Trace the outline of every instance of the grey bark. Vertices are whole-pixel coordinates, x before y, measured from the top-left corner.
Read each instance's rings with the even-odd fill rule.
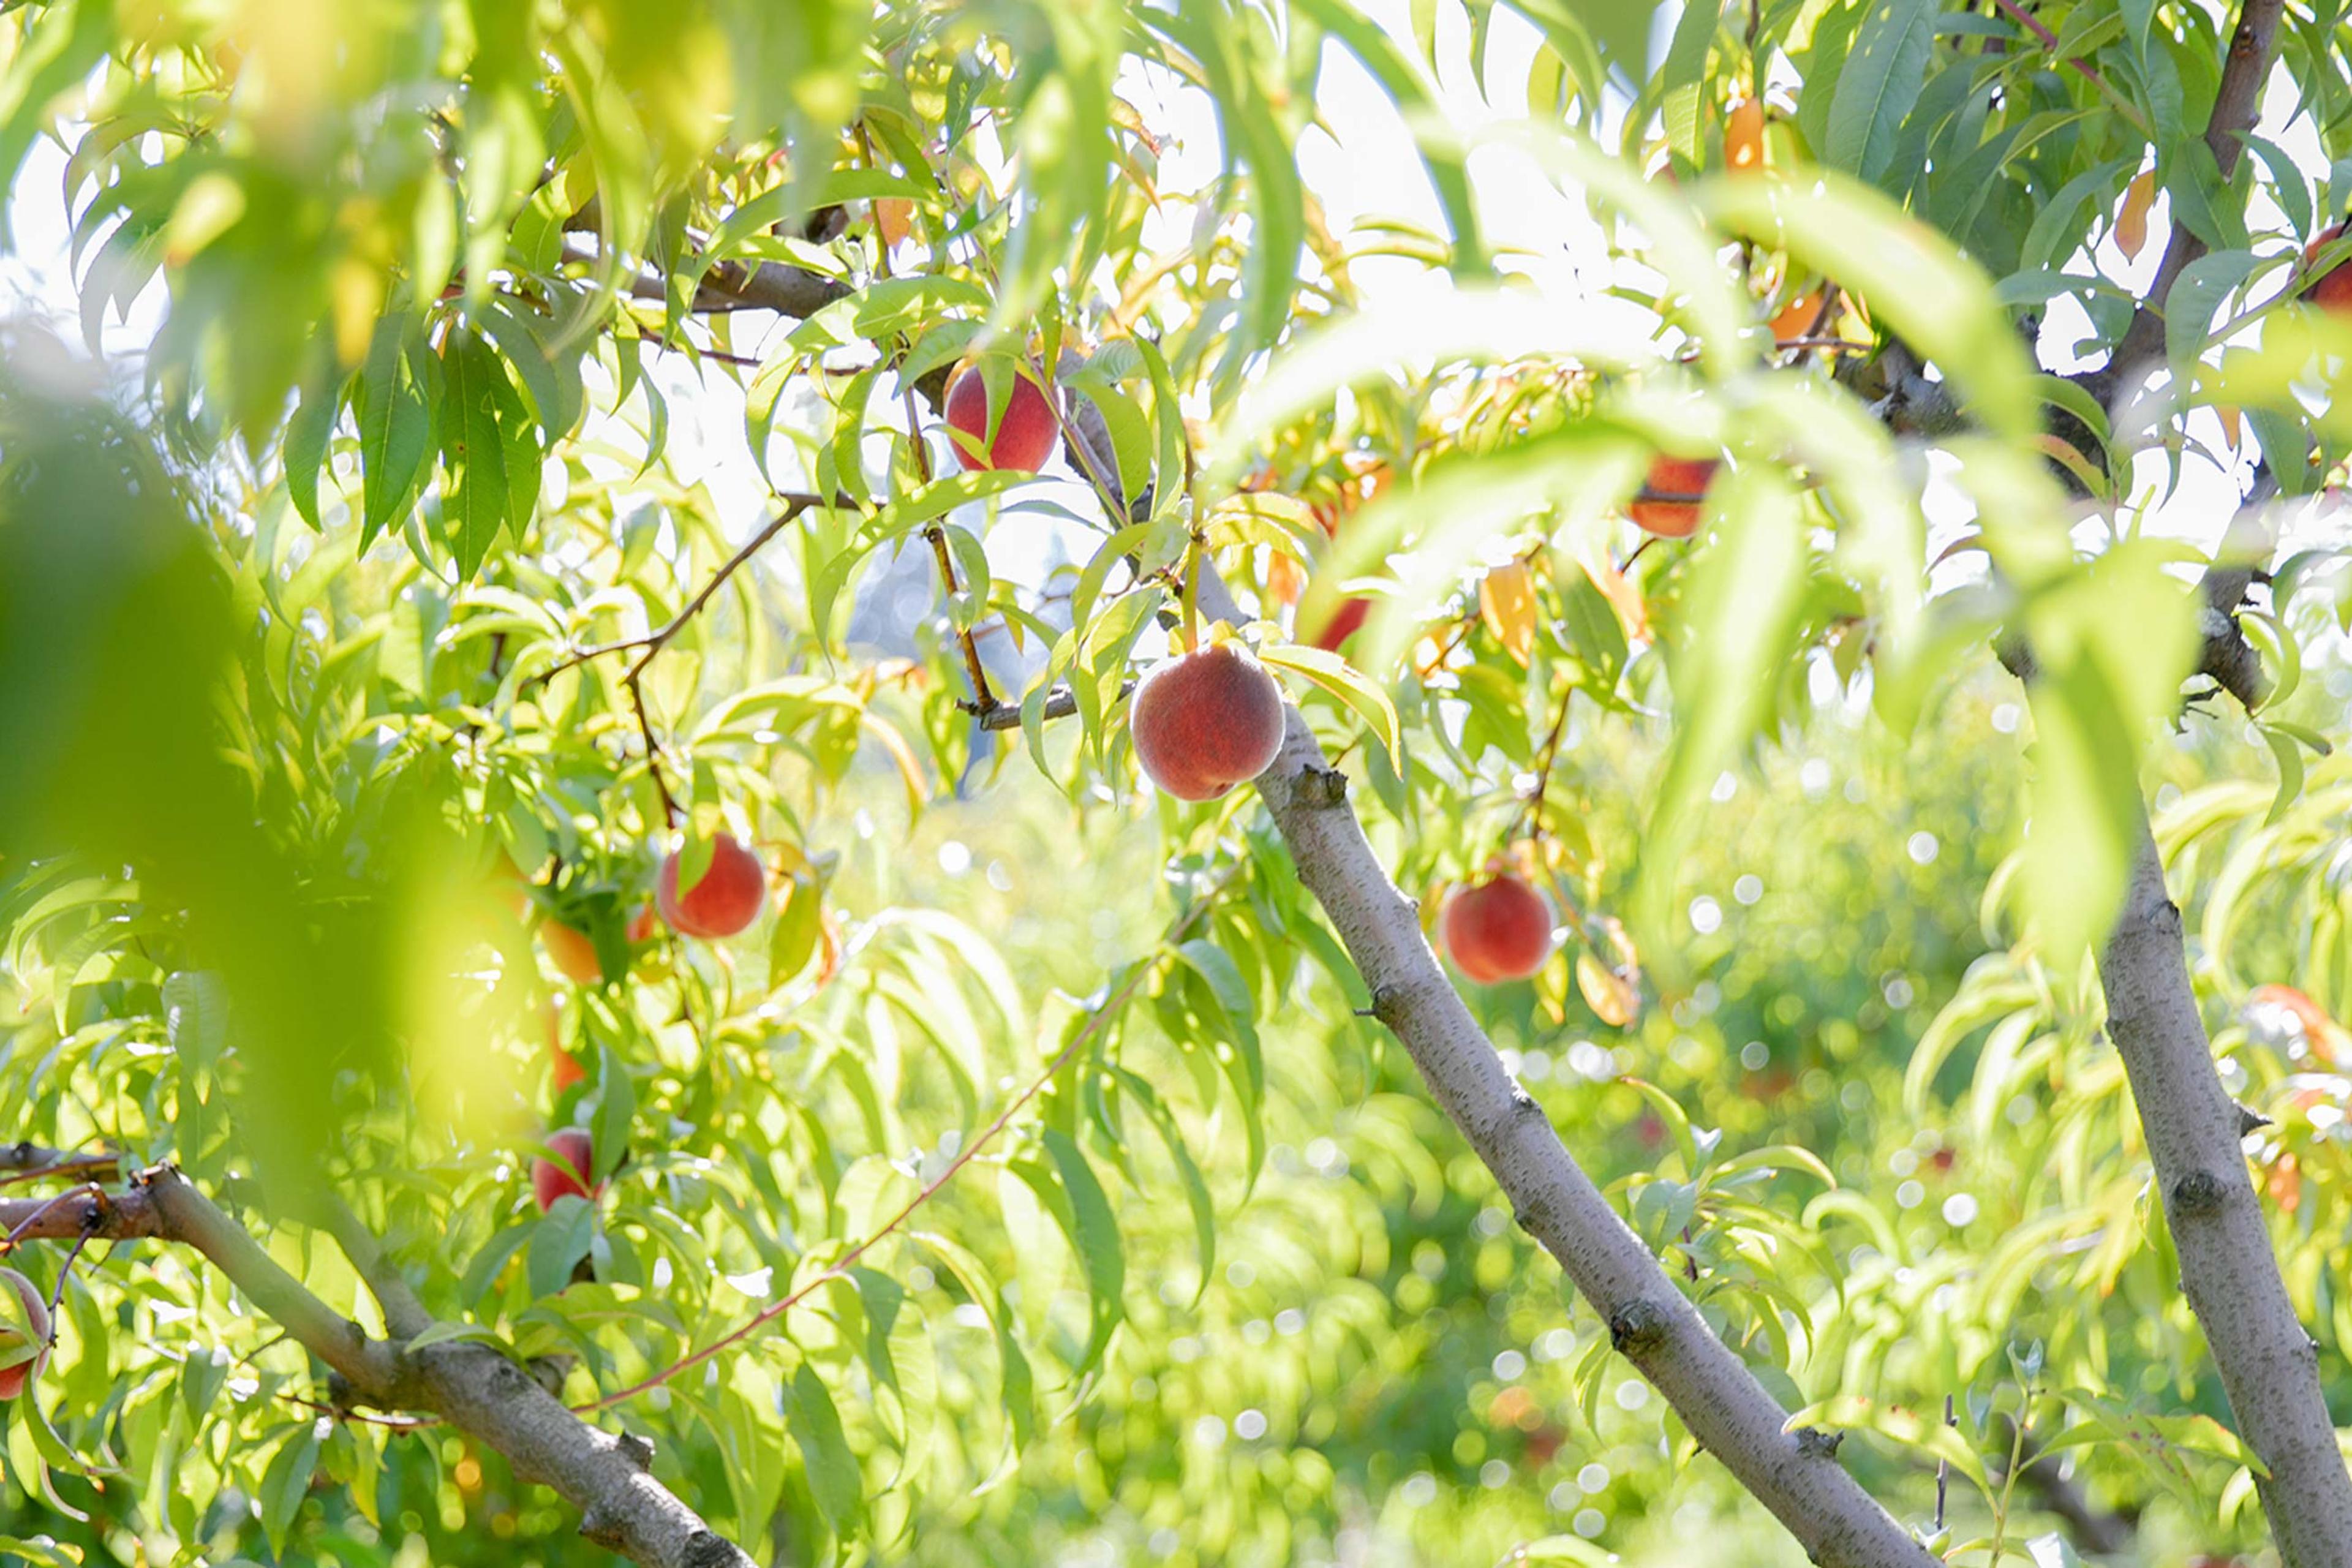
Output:
[[[1664,1396],[1690,1432],[1826,1568],[1933,1568],[1938,1560],[1860,1487],[1837,1461],[1838,1435],[1789,1427],[1789,1414],[1714,1331],[1566,1149],[1544,1110],[1512,1077],[1443,971],[1422,931],[1416,904],[1395,886],[1375,855],[1348,799],[1346,776],[1332,768],[1296,705],[1286,707],[1284,748],[1256,783],[1298,870],[1360,971],[1378,1017],[1405,1047],[1435,1099],[1508,1195],[1519,1224],[1551,1254],[1608,1327],[1614,1345]],[[1215,573],[1204,569],[1199,593],[1204,614],[1239,624],[1244,617]]]
[[[2259,1489],[2285,1568],[2352,1568],[2352,1481],[2320,1386],[2316,1345],[2294,1313],[2272,1250],[2267,1225],[2241,1148],[2241,1111],[2221,1086],[2188,972],[2180,913],[2167,890],[2161,859],[2143,815],[2122,914],[2098,957],[2111,1036],[2126,1069],[2180,1265],[2181,1286],[2202,1327],[2242,1439],[2271,1472]]]
[[[250,1302],[339,1374],[358,1402],[375,1407],[430,1412],[502,1455],[522,1479],[548,1485],[581,1511],[583,1535],[647,1568],[749,1568],[753,1561],[651,1475],[652,1445],[641,1436],[607,1432],[588,1425],[506,1355],[478,1343],[446,1342],[411,1351],[405,1343],[432,1325],[431,1317],[364,1228],[337,1207],[325,1219],[376,1297],[394,1340],[378,1340],[313,1296],[228,1216],[170,1166],[142,1172],[123,1193],[81,1188],[48,1200],[25,1199],[0,1202],[0,1222],[22,1238],[161,1239],[187,1245],[212,1260]]]

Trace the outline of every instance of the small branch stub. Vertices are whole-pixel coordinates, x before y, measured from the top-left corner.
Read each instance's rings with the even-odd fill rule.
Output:
[[[2227,1191],[2223,1182],[2210,1173],[2200,1169],[2187,1172],[2174,1184],[2171,1194],[2173,1214],[2185,1216],[2206,1217],[2221,1213],[2226,1205]]]
[[[1798,1451],[1803,1457],[1833,1460],[1844,1439],[1844,1433],[1837,1431],[1830,1431],[1808,1426],[1797,1428],[1795,1435]]]
[[[1610,1317],[1609,1323],[1612,1347],[1621,1353],[1635,1356],[1657,1348],[1664,1341],[1671,1325],[1667,1315],[1656,1306],[1645,1300],[1636,1300],[1626,1303]]]
[[[1319,767],[1310,764],[1298,773],[1295,786],[1296,797],[1301,804],[1327,809],[1345,805],[1348,797],[1349,782],[1346,774],[1339,769]]]

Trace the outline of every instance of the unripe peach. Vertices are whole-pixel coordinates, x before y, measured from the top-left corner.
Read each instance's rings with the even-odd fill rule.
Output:
[[[604,1189],[601,1181],[590,1185],[594,1165],[593,1142],[587,1131],[565,1128],[550,1135],[546,1142],[548,1152],[534,1159],[531,1171],[533,1193],[538,1208],[545,1214],[561,1196],[573,1194],[593,1203]]]
[[[1483,985],[1526,978],[1542,968],[1552,950],[1553,912],[1546,899],[1518,877],[1506,873],[1458,890],[1448,899],[1439,917],[1439,937],[1456,968],[1469,980]]]
[[[1213,799],[1265,770],[1281,748],[1285,726],[1283,692],[1272,675],[1241,645],[1226,641],[1166,659],[1149,671],[1137,685],[1130,705],[1130,731],[1139,762],[1155,786],[1171,795],[1191,802]]]
[[[15,1399],[46,1367],[53,1331],[46,1299],[28,1278],[12,1269],[0,1268],[0,1279],[14,1289],[23,1305],[29,1330],[40,1347],[33,1359],[0,1370],[0,1401]]]
[[[961,371],[950,385],[944,407],[947,423],[957,435],[952,440],[960,464],[967,470],[1020,470],[1034,473],[1054,455],[1060,435],[1048,395],[1024,372],[1015,372],[992,441],[989,438],[991,401],[988,386],[978,366]]]
[[[2301,297],[2333,313],[2352,312],[2352,258],[2339,262],[2307,286]],[[2340,222],[2321,232],[2305,249],[2304,259],[2306,266],[2315,259],[2319,253],[2344,235],[2345,225]]]
[[[1689,537],[1699,526],[1703,508],[1696,498],[1704,495],[1719,464],[1714,459],[1692,459],[1661,454],[1654,458],[1645,482],[1643,498],[1637,498],[1628,509],[1633,521],[1648,532],[1662,538],[1676,539]],[[1694,498],[1685,500],[1654,499],[1669,497]]]
[[[708,939],[732,936],[748,928],[757,919],[764,900],[765,873],[760,858],[730,836],[722,834],[713,841],[711,860],[703,877],[682,896],[678,893],[679,853],[674,850],[663,861],[656,879],[656,902],[663,919],[680,934]]]

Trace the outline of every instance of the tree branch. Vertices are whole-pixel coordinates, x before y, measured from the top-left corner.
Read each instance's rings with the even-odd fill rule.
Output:
[[[2179,1260],[2181,1286],[2203,1329],[2242,1437],[2270,1473],[2260,1492],[2285,1568],[2352,1568],[2352,1483],[2321,1388],[2315,1345],[2294,1313],[2272,1250],[2267,1225],[2242,1150],[2239,1110],[2222,1088],[2188,971],[2180,911],[2168,896],[2160,857],[2143,812],[2134,823],[2137,845],[2121,916],[2097,957],[2111,1036],[2121,1057],[2138,1111]]]
[[[140,1173],[127,1191],[112,1194],[92,1187],[51,1199],[0,1201],[0,1220],[25,1237],[121,1240],[149,1237],[187,1245],[213,1261],[255,1308],[281,1325],[370,1405],[430,1411],[505,1457],[520,1478],[548,1485],[582,1511],[583,1535],[647,1568],[751,1568],[752,1559],[718,1534],[649,1472],[654,1449],[644,1438],[590,1427],[506,1356],[480,1343],[445,1342],[415,1351],[368,1336],[357,1323],[329,1308],[277,1263],[253,1238],[169,1165]],[[405,1341],[429,1326],[432,1320],[365,1228],[331,1200],[323,1217],[381,1304],[388,1324]]]
[[[1330,768],[1305,718],[1290,705],[1283,750],[1256,783],[1307,885],[1347,948],[1373,998],[1372,1013],[1400,1038],[1438,1101],[1508,1194],[1520,1225],[1551,1253],[1608,1326],[1615,1345],[1664,1396],[1694,1436],[1826,1568],[1933,1568],[1938,1560],[1861,1489],[1835,1460],[1836,1437],[1789,1427],[1789,1415],[1716,1333],[1570,1155],[1540,1107],[1504,1069],[1499,1056],[1444,974],[1422,931],[1416,905],[1391,882],[1346,800],[1346,777]],[[1203,613],[1238,622],[1239,609],[1212,569],[1201,583]]]
[[[2261,95],[2273,62],[2284,0],[2243,0],[2238,25],[2233,32],[2204,139],[2224,180],[2231,178],[2242,154],[2244,136],[2257,124]],[[2132,366],[2161,355],[2165,340],[2164,312],[2173,283],[2186,268],[2206,253],[2207,246],[2179,217],[2176,210],[2168,240],[2145,301],[2139,306],[2109,363],[2117,387]]]
[[[750,266],[723,260],[713,264],[698,284],[688,308],[695,314],[720,314],[747,310],[764,310],[802,320],[853,291],[845,282],[803,268],[770,261]],[[640,268],[632,271],[625,285],[631,298],[667,305],[669,296],[668,279],[664,273]],[[569,259],[594,264],[603,258],[599,248],[567,238],[564,248]]]
[[[572,650],[532,679],[541,683],[566,670],[614,653],[643,650],[624,679],[633,679],[641,674],[657,652],[678,635],[728,581],[769,542],[806,510],[819,507],[854,508],[856,503],[845,496],[826,497],[792,492],[780,497],[783,509],[749,538],[668,622],[645,635]]]
[[[359,1325],[314,1297],[228,1216],[194,1189],[174,1167],[163,1165],[138,1173],[127,1190],[112,1194],[94,1185],[53,1199],[0,1201],[0,1221],[17,1238],[115,1240],[152,1237],[188,1245],[213,1261],[256,1308],[277,1322],[374,1405],[404,1405],[412,1390],[398,1347],[370,1338]]]
[[[0,1145],[0,1185],[55,1177],[69,1177],[82,1181],[100,1180],[114,1174],[121,1163],[119,1152],[105,1149],[72,1151],[46,1147],[26,1140],[12,1145]]]

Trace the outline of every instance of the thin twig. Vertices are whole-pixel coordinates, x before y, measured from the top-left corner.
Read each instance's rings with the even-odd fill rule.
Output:
[[[1528,798],[1525,815],[1529,837],[1539,839],[1543,834],[1542,813],[1559,744],[1576,688],[1571,683],[1562,694],[1557,713],[1542,745],[1535,789]]]
[[[634,650],[644,650],[630,672],[632,677],[643,670],[653,656],[676,637],[722,586],[766,544],[808,510],[820,507],[854,509],[857,503],[844,495],[829,499],[803,493],[782,494],[783,510],[748,539],[676,616],[658,628],[644,635],[574,650],[532,679],[534,683],[548,681],[560,673],[608,655]]]
[[[2091,82],[2143,136],[2152,136],[2153,132],[2139,110],[2108,83],[2096,68],[2079,57],[2066,57],[2064,62]],[[1998,7],[2033,34],[2046,51],[2054,51],[2059,42],[2056,35],[2036,17],[2011,0],[1993,0]]]
[[[642,659],[626,673],[624,680],[646,749],[648,772],[664,810],[663,827],[674,827],[683,814],[669,788],[662,765],[662,752],[654,732],[642,692],[640,678],[643,668]]]
[[[970,626],[959,626],[954,633],[972,690],[975,710],[983,717],[1001,706],[989,685],[978,651],[976,639]],[[950,620],[954,617],[953,597],[961,589],[944,528],[935,521],[925,529],[925,536],[933,552]],[[908,438],[919,481],[927,487],[933,479],[928,447],[923,438],[911,384],[901,386]]]

